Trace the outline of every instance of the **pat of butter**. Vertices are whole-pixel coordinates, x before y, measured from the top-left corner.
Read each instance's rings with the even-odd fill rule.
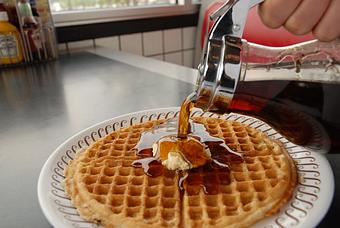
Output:
[[[152,152],[154,157],[161,161],[163,166],[170,170],[186,170],[198,167],[204,165],[207,161],[211,160],[211,154],[209,149],[204,145],[195,138],[191,138],[183,140],[179,140],[176,138],[164,138],[153,144],[152,148]]]
[[[168,168],[166,169],[173,170],[186,170],[190,169],[190,167],[189,163],[185,161],[182,155],[178,152],[171,151],[168,153],[168,157],[166,160],[162,161],[162,165],[163,165]]]

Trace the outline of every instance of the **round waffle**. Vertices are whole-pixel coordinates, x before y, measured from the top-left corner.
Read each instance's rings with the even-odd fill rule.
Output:
[[[85,219],[102,225],[106,227],[148,227],[152,225],[159,227],[246,227],[265,217],[276,213],[291,197],[297,181],[297,175],[294,163],[279,141],[272,140],[263,133],[255,129],[240,123],[226,120],[201,117],[195,117],[193,121],[204,124],[211,135],[223,138],[229,147],[243,154],[244,162],[230,164],[230,182],[223,181],[224,176],[217,172],[208,173],[201,169],[196,173],[203,178],[217,179],[218,191],[208,194],[203,191],[202,187],[193,183],[185,184],[183,193],[178,186],[179,177],[176,172],[164,170],[163,175],[156,177],[146,176],[142,168],[135,168],[130,165],[138,158],[134,149],[143,131],[150,129],[162,121],[152,121],[122,129],[112,133],[90,146],[86,151],[79,153],[66,169],[65,188],[77,210]]]

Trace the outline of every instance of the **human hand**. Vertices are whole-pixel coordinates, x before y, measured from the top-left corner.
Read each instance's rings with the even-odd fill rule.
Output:
[[[310,32],[313,32],[314,36],[321,41],[330,41],[340,37],[340,0],[265,0],[259,7],[259,11],[260,17],[265,25],[271,28],[276,28],[283,26],[290,32],[296,35],[303,35]]]

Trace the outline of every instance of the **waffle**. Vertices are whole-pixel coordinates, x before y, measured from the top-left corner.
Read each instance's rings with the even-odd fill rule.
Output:
[[[152,121],[116,131],[91,145],[86,151],[77,154],[66,170],[65,189],[81,216],[88,220],[102,225],[106,227],[150,227],[150,225],[157,227],[246,227],[266,217],[275,214],[291,197],[295,187],[297,179],[296,169],[292,160],[279,142],[271,140],[264,134],[255,129],[237,122],[203,117],[196,117],[194,121],[204,124],[210,134],[224,139],[229,147],[243,154],[244,162],[230,164],[230,182],[225,181],[226,177],[217,172],[208,172],[199,168],[195,174],[204,179],[214,180],[217,184],[216,191],[208,194],[204,192],[200,184],[188,180],[183,184],[184,192],[178,188],[179,175],[175,172],[164,169],[162,175],[158,177],[152,177],[145,175],[142,168],[134,168],[130,164],[137,159],[134,148],[138,141],[142,132],[160,123],[160,121]]]

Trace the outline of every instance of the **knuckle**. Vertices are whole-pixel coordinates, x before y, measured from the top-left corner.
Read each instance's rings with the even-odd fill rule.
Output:
[[[286,22],[284,26],[286,29],[287,30],[293,34],[298,35],[303,35],[309,32],[311,30],[307,27],[302,25],[304,24],[302,23],[297,20],[293,18],[289,18]]]
[[[259,15],[264,25],[266,25],[268,27],[273,29],[278,28],[283,25],[283,22],[278,19],[276,15],[275,15],[270,11],[260,8],[259,9]]]
[[[318,28],[314,30],[313,33],[316,38],[321,41],[327,42],[337,39],[339,35],[336,31],[328,29],[327,30],[325,29],[320,28],[319,30]]]

